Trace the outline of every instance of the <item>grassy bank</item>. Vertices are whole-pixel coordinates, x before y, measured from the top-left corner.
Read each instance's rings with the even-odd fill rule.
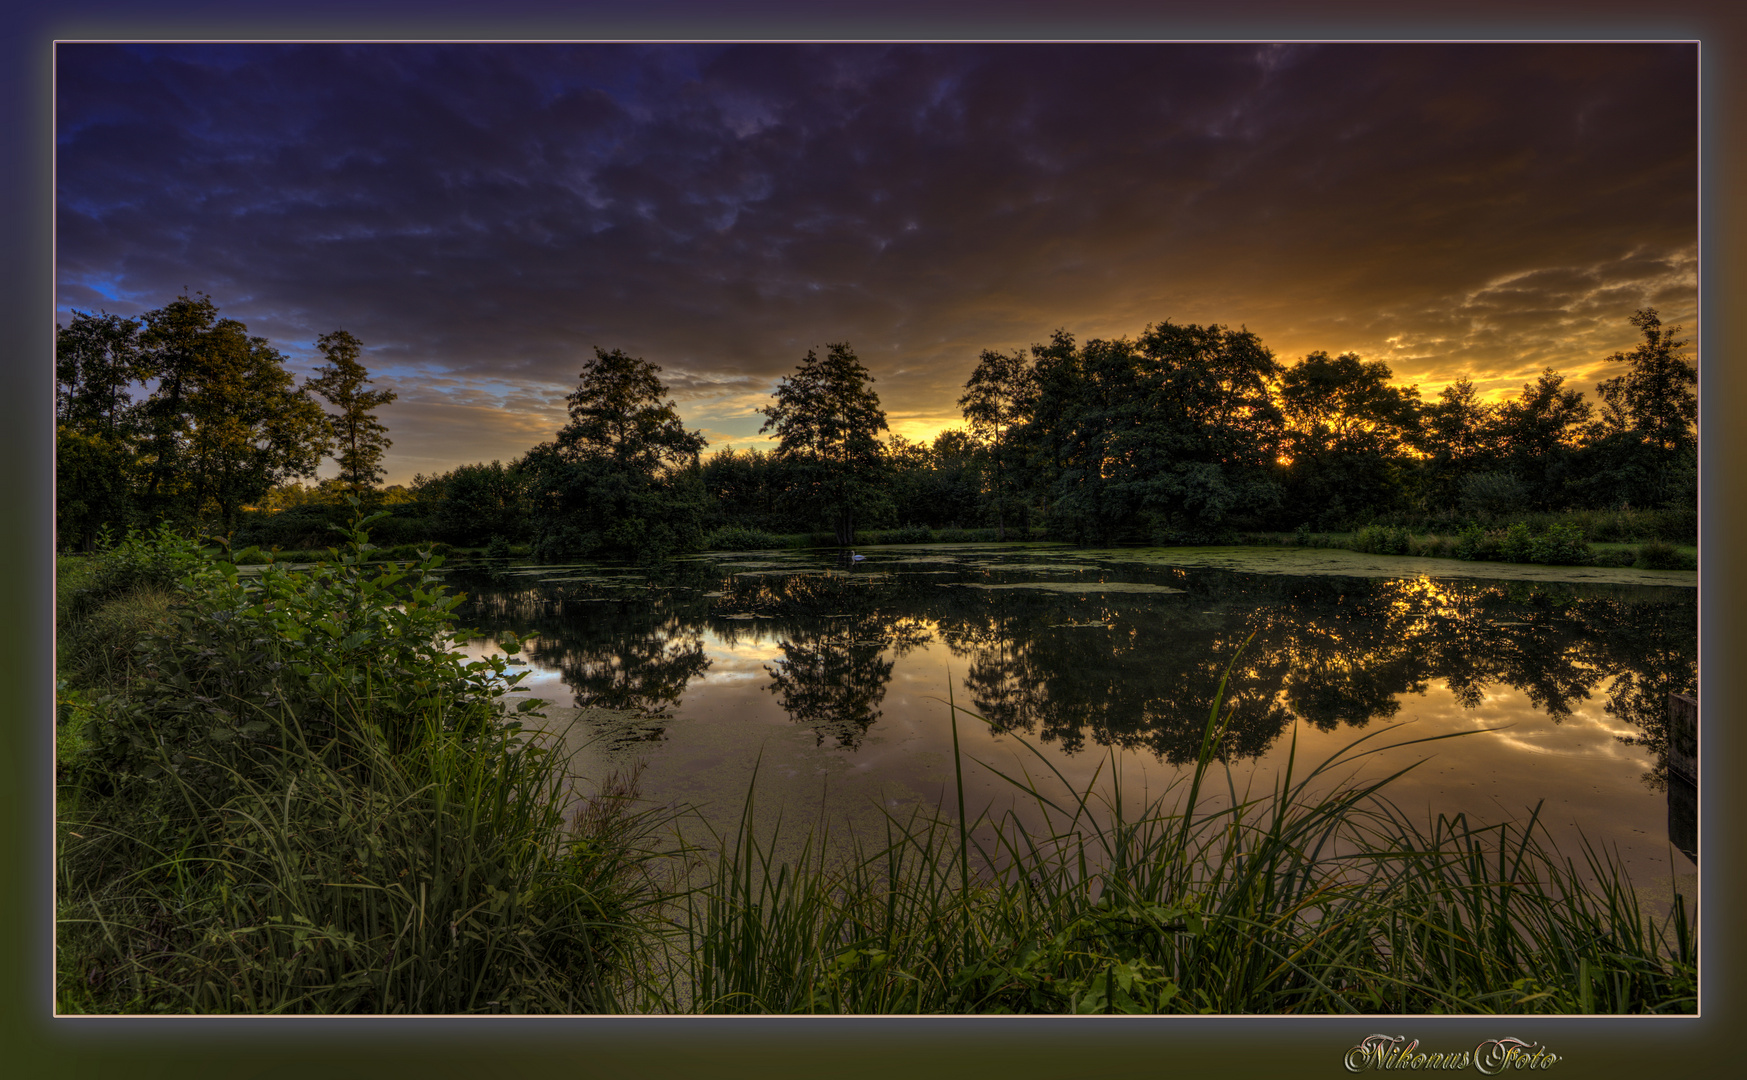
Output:
[[[503,710],[515,680],[501,661],[471,664],[449,651],[451,598],[433,578],[434,561],[391,569],[373,564],[361,530],[334,563],[297,572],[274,566],[254,577],[168,533],[137,539],[77,569],[61,582],[57,743],[57,1006],[62,1012],[433,1013],[615,1011],[615,987],[646,939],[645,825],[622,801],[597,802],[578,830],[565,821],[565,772]]]
[[[1471,525],[1455,533],[1421,533],[1397,526],[1370,526],[1351,532],[1312,532],[1305,528],[1292,533],[1248,533],[1238,537],[1243,543],[1340,549],[1371,554],[1387,554],[1474,561],[1548,565],[1630,567],[1653,570],[1697,570],[1699,553],[1696,545],[1649,539],[1638,542],[1591,542],[1577,525],[1555,521],[1538,526],[1521,521],[1493,528]]]
[[[1600,853],[1554,851],[1535,820],[1488,827],[1461,818],[1414,822],[1387,803],[1389,777],[1356,785],[1334,782],[1381,741],[1376,733],[1254,798],[1238,795],[1219,761],[1227,721],[1216,700],[1189,778],[1133,814],[1115,787],[1071,788],[1040,753],[1037,774],[1009,778],[1046,827],[1021,828],[1018,815],[967,816],[962,783],[952,812],[888,818],[884,835],[852,837],[849,857],[821,831],[794,845],[754,829],[752,809],[713,842],[676,852],[659,816],[635,810],[626,787],[598,795],[573,822],[564,767],[511,721],[516,677],[501,660],[470,663],[448,649],[458,635],[434,559],[398,567],[375,563],[361,528],[328,564],[239,575],[228,557],[160,532],[95,559],[72,560],[61,586],[57,865],[58,1006],[62,1012],[1186,1012],[1191,1013],[1694,1012],[1697,932],[1680,898],[1666,921],[1649,919],[1621,870]],[[939,719],[956,726],[983,721],[946,703]]]

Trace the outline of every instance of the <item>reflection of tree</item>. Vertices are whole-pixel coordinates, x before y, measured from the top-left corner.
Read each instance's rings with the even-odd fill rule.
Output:
[[[682,607],[697,605],[686,594],[652,589],[635,578],[625,585],[594,582],[583,588],[567,585],[538,588],[478,588],[463,616],[489,634],[509,630],[532,638],[525,649],[531,661],[559,671],[561,680],[574,691],[577,706],[599,706],[617,710],[659,711],[677,705],[688,682],[708,669],[697,619],[681,612]]]
[[[778,703],[796,723],[812,727],[820,744],[830,735],[837,745],[854,748],[881,713],[879,707],[884,698],[895,661],[883,658],[884,640],[879,636],[863,637],[864,626],[835,626],[823,632],[781,641],[783,658],[767,669],[773,679],[767,689],[777,695]]]
[[[700,631],[670,622],[635,637],[626,636],[579,646],[571,641],[552,641],[543,638],[533,643],[532,655],[537,662],[560,669],[562,682],[575,691],[576,705],[651,712],[676,706],[690,680],[704,673],[710,661],[704,656]]]
[[[1669,694],[1697,692],[1696,642],[1692,633],[1694,610],[1647,604],[1611,604],[1602,635],[1613,676],[1604,711],[1639,728],[1640,735],[1620,737],[1624,744],[1645,746],[1656,758],[1652,768],[1643,778],[1653,789],[1662,790],[1667,781],[1668,723]]]
[[[930,633],[922,621],[902,613],[908,604],[892,604],[885,579],[862,575],[826,574],[769,574],[736,578],[722,588],[721,604],[712,613],[723,620],[758,614],[756,634],[776,633],[783,656],[767,669],[772,681],[767,688],[795,722],[814,728],[818,743],[830,736],[837,746],[856,748],[869,727],[877,720],[896,659],[929,639]],[[717,629],[726,641],[741,635],[734,622]]]
[[[1095,744],[1148,750],[1173,764],[1194,760],[1224,667],[1244,648],[1224,693],[1232,726],[1221,756],[1236,761],[1264,753],[1296,719],[1328,731],[1396,716],[1401,697],[1441,682],[1464,707],[1479,708],[1498,687],[1512,687],[1555,722],[1595,694],[1606,694],[1606,711],[1639,729],[1628,741],[1645,746],[1661,760],[1666,748],[1666,694],[1696,684],[1696,597],[1666,589],[1473,580],[1302,578],[1207,571],[1163,577],[1186,593],[1102,595],[942,587],[939,577],[854,573],[701,578],[693,568],[689,589],[600,590],[586,597],[557,590],[485,590],[468,618],[541,633],[534,658],[562,667],[582,699],[654,706],[673,702],[703,666],[702,627],[730,642],[743,635],[781,642],[782,657],[770,666],[771,690],[790,716],[840,745],[855,746],[878,717],[895,659],[936,632],[950,650],[968,705],[1003,730],[1027,733],[1074,752]],[[721,596],[701,600],[705,586]]]
[[[1224,753],[1238,759],[1263,753],[1295,717],[1326,731],[1396,716],[1401,697],[1441,680],[1465,707],[1480,707],[1490,687],[1510,686],[1525,694],[1534,707],[1557,722],[1611,678],[1610,711],[1645,730],[1644,742],[1660,754],[1664,691],[1691,685],[1695,662],[1692,605],[1660,591],[1640,597],[1633,617],[1603,590],[1525,583],[1251,577],[1203,572],[1187,583],[1189,596],[1148,598],[1106,613],[1094,597],[1009,595],[1000,601],[960,592],[949,613],[938,617],[943,637],[968,664],[964,685],[983,714],[1008,729],[1035,733],[1073,753],[1091,742],[1148,748],[1173,764],[1194,759],[1221,672],[1249,631],[1255,633],[1225,691],[1232,722]],[[1109,628],[1074,625],[1102,619]]]

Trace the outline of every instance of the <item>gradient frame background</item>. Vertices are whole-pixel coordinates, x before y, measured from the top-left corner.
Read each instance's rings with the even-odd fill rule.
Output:
[[[1740,941],[1725,900],[1740,894],[1741,797],[1727,779],[1742,753],[1736,723],[1739,575],[1723,559],[1739,518],[1743,440],[1729,425],[1742,396],[1740,348],[1747,342],[1747,298],[1732,314],[1747,233],[1737,203],[1747,156],[1747,22],[1746,5],[1698,0],[1470,0],[1210,3],[1205,0],[1017,0],[1008,3],[835,0],[601,0],[500,0],[484,7],[464,0],[285,0],[173,3],[162,0],[17,0],[0,22],[4,155],[0,364],[5,377],[0,506],[0,679],[5,695],[0,715],[0,865],[10,871],[0,889],[0,1059],[14,1075],[77,1077],[305,1077],[739,1076],[1074,1077],[1085,1075],[1341,1076],[1344,1051],[1372,1032],[1418,1038],[1426,1050],[1468,1050],[1481,1040],[1515,1035],[1559,1052],[1561,1075],[1715,1076],[1734,1054],[1732,1022],[1741,1016]],[[52,42],[57,39],[209,39],[1123,39],[1370,39],[1699,40],[1702,94],[1700,296],[1702,476],[1701,690],[1705,711],[1703,908],[1711,912],[1701,957],[1703,1019],[1058,1018],[324,1019],[52,1019],[51,900],[53,403]]]

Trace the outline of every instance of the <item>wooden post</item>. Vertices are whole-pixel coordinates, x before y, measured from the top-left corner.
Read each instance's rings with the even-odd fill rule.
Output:
[[[1668,770],[1696,786],[1698,780],[1698,701],[1694,696],[1678,693],[1670,693],[1668,709]]]
[[[1667,720],[1668,725],[1667,782],[1668,825],[1670,841],[1697,864],[1698,858],[1698,803],[1697,792],[1698,770],[1698,701],[1691,695],[1670,693]]]

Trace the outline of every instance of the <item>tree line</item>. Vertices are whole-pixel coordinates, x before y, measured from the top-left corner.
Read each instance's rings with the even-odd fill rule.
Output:
[[[684,427],[654,363],[597,347],[568,398],[569,422],[511,462],[474,463],[380,492],[381,453],[390,443],[374,412],[393,395],[369,389],[357,339],[339,330],[317,342],[327,364],[297,388],[277,351],[197,295],[132,320],[80,313],[60,332],[57,371],[59,522],[63,544],[88,544],[98,530],[167,519],[279,537],[347,492],[389,504],[407,540],[528,543],[541,558],[601,556],[649,559],[701,547],[726,529],[755,534],[827,533],[842,546],[867,527],[992,528],[996,536],[1044,534],[1081,543],[1214,543],[1242,530],[1338,529],[1403,515],[1453,525],[1531,512],[1627,508],[1689,510],[1696,505],[1697,375],[1677,326],[1664,326],[1654,308],[1633,314],[1639,344],[1608,359],[1624,371],[1599,385],[1593,402],[1551,367],[1504,402],[1486,403],[1466,377],[1427,402],[1382,362],[1318,351],[1286,366],[1249,330],[1162,322],[1133,337],[1079,341],[1064,329],[1026,350],[982,352],[958,402],[965,423],[921,444],[891,434],[871,374],[844,341],[807,353],[761,411],[776,448],[703,454],[707,440]],[[341,477],[312,489],[301,486],[325,455],[340,463]],[[277,533],[262,517],[280,509]]]
[[[340,485],[353,492],[370,492],[383,475],[381,457],[391,442],[374,411],[395,398],[392,392],[370,390],[359,341],[343,329],[321,336],[316,345],[326,362],[299,387],[279,351],[236,319],[221,318],[211,298],[197,292],[136,318],[76,311],[69,325],[57,327],[56,383],[57,533],[62,547],[89,548],[106,528],[116,533],[162,521],[223,532],[237,528],[246,505],[260,501],[289,480],[312,477],[324,458],[332,456],[340,466]]]

